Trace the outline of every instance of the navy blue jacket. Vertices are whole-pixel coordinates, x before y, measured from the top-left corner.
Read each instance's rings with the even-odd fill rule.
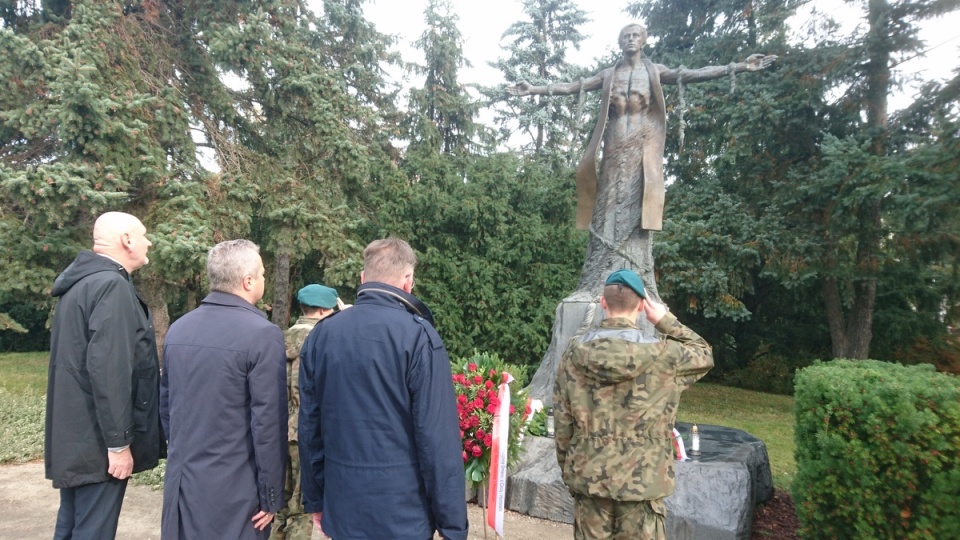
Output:
[[[45,473],[57,489],[102,482],[109,480],[107,449],[130,445],[135,473],[156,467],[164,452],[158,410],[160,372],[153,324],[145,302],[140,299],[124,267],[111,259],[86,250],[80,252],[74,261],[55,281],[51,294],[59,298],[53,318],[47,397],[45,435]]]
[[[361,286],[354,306],[321,321],[307,339],[301,352],[299,437],[304,505],[306,512],[323,511],[322,524],[325,533],[337,540],[364,539],[429,539],[436,529],[444,539],[466,540],[468,527],[465,499],[463,461],[455,397],[448,355],[432,323],[430,312],[418,299],[400,289],[372,281]]]
[[[180,318],[171,326],[164,343],[164,362],[161,382],[160,417],[169,442],[169,453],[166,466],[161,527],[161,538],[267,538],[269,531],[255,531],[251,517],[261,510],[275,512],[283,508],[287,441],[286,357],[282,332],[254,306],[238,296],[222,292],[211,292],[198,308]]]

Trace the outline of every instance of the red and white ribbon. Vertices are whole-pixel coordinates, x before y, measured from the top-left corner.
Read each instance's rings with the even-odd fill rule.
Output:
[[[503,381],[499,387],[499,405],[494,415],[488,492],[487,497],[487,523],[501,538],[503,534],[504,509],[507,475],[507,462],[509,442],[510,412],[511,403],[509,384],[514,379],[505,371]]]
[[[689,459],[686,452],[684,443],[681,434],[675,427],[673,430],[674,443],[676,454],[676,461],[685,461]]]

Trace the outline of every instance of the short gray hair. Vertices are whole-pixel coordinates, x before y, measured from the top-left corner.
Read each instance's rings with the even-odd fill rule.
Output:
[[[407,274],[413,271],[417,261],[414,251],[407,242],[398,238],[392,237],[373,241],[365,249],[363,253],[364,259],[364,277],[366,281],[378,281],[388,283],[403,281]]]
[[[206,266],[210,290],[232,293],[241,288],[244,277],[258,275],[260,262],[259,253],[259,246],[249,240],[239,239],[220,242],[208,251]]]

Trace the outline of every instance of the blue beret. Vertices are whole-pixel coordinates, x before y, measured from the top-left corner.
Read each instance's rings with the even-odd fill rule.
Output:
[[[335,289],[317,284],[311,284],[300,289],[297,295],[297,299],[301,304],[314,307],[329,308],[334,308],[337,304],[337,299],[338,295]]]
[[[631,270],[623,269],[612,273],[606,280],[605,285],[624,285],[628,287],[638,294],[642,298],[646,298],[643,282],[637,274]]]

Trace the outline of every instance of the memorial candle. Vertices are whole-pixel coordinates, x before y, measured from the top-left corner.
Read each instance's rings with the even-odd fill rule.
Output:
[[[546,420],[546,434],[548,438],[554,438],[555,428],[553,411],[553,407],[549,407],[548,410]]]

